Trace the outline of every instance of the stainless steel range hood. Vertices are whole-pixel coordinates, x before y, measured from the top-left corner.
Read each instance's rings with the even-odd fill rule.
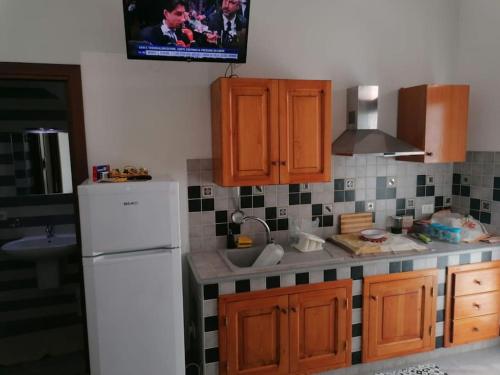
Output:
[[[332,144],[332,153],[338,155],[352,156],[358,154],[368,154],[378,156],[390,157],[401,156],[424,155],[425,152],[396,138],[378,130],[378,86],[359,86],[347,89],[347,130],[338,137]]]

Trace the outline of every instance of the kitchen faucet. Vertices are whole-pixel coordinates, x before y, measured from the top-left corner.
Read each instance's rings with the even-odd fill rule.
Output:
[[[231,216],[231,218],[232,222],[238,224],[242,224],[247,221],[251,220],[256,221],[263,225],[266,231],[267,243],[268,244],[270,244],[274,242],[272,238],[271,237],[271,232],[269,227],[267,223],[262,219],[258,217],[254,216],[245,216],[243,212],[240,210],[236,210]]]
[[[48,239],[49,239],[53,238],[55,233],[54,226],[50,224],[47,224],[45,230]]]

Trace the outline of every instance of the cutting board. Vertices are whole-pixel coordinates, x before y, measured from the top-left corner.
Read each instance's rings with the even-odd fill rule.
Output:
[[[348,234],[335,235],[329,238],[329,240],[351,251],[357,255],[371,255],[387,253],[392,253],[396,254],[401,252],[414,251],[421,252],[429,249],[425,246],[417,243],[411,239],[404,236],[392,235],[388,233],[386,242],[380,243],[374,243],[361,240],[359,233],[352,233]]]
[[[368,212],[363,213],[358,213],[344,214],[340,215],[340,234],[358,233],[365,229],[369,229],[373,227],[372,218],[372,213]]]
[[[352,233],[348,234],[333,235],[331,238],[332,241],[346,248],[352,252],[357,255],[376,254],[381,253],[381,249],[380,244],[361,240],[359,233]]]

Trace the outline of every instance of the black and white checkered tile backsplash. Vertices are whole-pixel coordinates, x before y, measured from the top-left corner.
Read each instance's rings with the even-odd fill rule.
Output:
[[[278,242],[287,243],[291,217],[312,233],[326,238],[336,233],[339,215],[344,213],[372,211],[374,224],[379,227],[390,226],[389,216],[400,215],[409,215],[420,219],[422,205],[434,203],[437,208],[446,207],[445,202],[451,202],[452,178],[452,164],[428,165],[417,163],[402,162],[391,159],[361,156],[356,158],[335,156],[333,160],[332,182],[321,183],[260,186],[244,186],[240,188],[238,196],[236,188],[224,188],[215,185],[212,181],[211,159],[188,160],[188,185],[187,189],[191,251],[205,251],[225,247],[225,236],[229,233],[250,235],[257,243],[266,240],[261,226],[248,223],[241,227],[230,223],[230,215],[238,206],[248,215],[257,216],[265,220],[273,233],[273,238]]]
[[[469,214],[476,219],[483,223],[490,232],[500,233],[500,152],[467,152],[467,159],[465,163],[454,163],[452,183],[453,207],[455,210],[464,214]]]

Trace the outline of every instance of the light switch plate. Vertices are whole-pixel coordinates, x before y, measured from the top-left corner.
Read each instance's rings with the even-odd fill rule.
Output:
[[[308,183],[304,183],[300,185],[300,191],[303,192],[307,192],[311,191],[311,185]]]
[[[323,215],[333,215],[333,204],[324,204],[323,207]]]
[[[452,198],[450,196],[446,196],[445,198],[444,196],[444,207],[451,207],[452,202]]]
[[[422,205],[422,213],[423,215],[428,214],[433,214],[434,212],[434,204],[424,204],[426,205]]]
[[[262,185],[256,185],[258,186],[253,186],[253,195],[263,195],[264,193],[264,189]]]
[[[395,188],[397,185],[397,178],[395,177],[387,177],[387,181],[386,186],[388,188]]]

